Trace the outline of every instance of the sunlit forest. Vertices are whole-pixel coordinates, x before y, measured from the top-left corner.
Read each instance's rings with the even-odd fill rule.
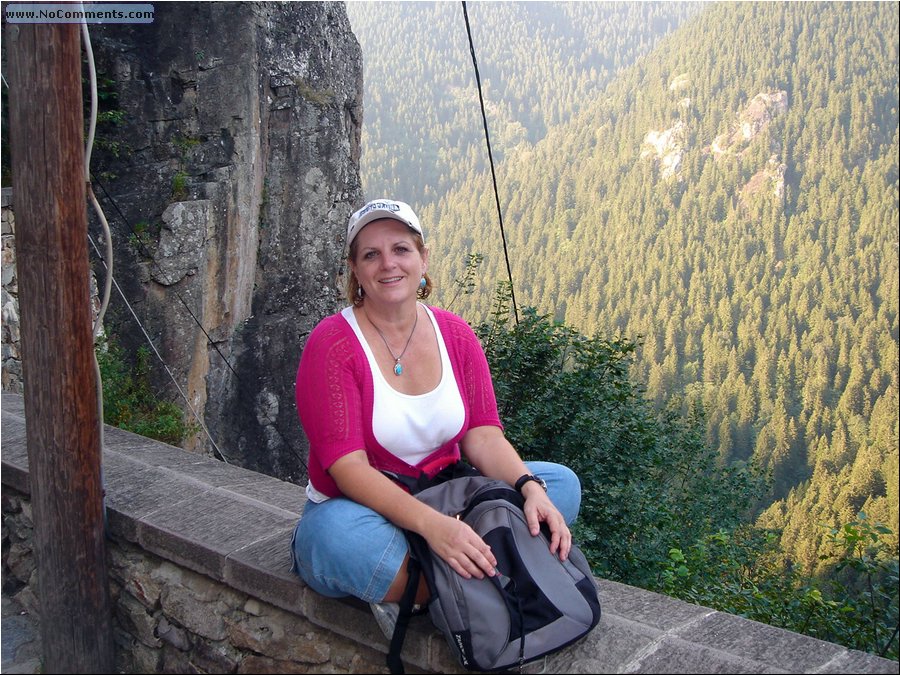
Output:
[[[889,3],[590,3],[468,3],[468,13],[480,74],[516,302],[589,335],[623,336],[639,343],[631,375],[660,410],[675,398],[705,410],[705,439],[723,467],[757,463],[771,476],[767,494],[752,507],[758,525],[778,529],[787,559],[814,574],[828,526],[853,520],[860,511],[889,527],[895,552],[898,528],[898,238],[898,5]],[[488,317],[497,284],[508,279],[471,55],[460,3],[347,3],[346,7],[363,50],[365,86],[362,169],[367,196],[396,196],[415,205],[426,227],[438,289],[437,300],[476,324]],[[468,255],[483,255],[469,293],[457,293]]]

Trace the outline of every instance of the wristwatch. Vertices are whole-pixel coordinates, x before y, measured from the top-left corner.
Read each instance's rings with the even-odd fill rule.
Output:
[[[526,474],[522,476],[515,482],[514,486],[517,491],[521,493],[523,487],[528,481],[533,481],[539,484],[546,493],[547,489],[547,486],[545,481],[537,475],[530,474]]]

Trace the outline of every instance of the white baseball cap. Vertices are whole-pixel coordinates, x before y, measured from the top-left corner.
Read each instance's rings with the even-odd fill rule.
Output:
[[[393,219],[403,223],[424,238],[424,232],[416,215],[410,206],[404,202],[387,199],[376,199],[369,202],[350,216],[348,224],[346,245],[348,249],[356,236],[365,226],[375,220],[387,218]]]

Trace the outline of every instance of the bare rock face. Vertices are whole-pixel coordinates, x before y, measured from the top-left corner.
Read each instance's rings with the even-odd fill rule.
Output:
[[[188,411],[186,419],[198,428],[185,447],[288,480],[305,478],[306,444],[294,404],[294,378],[304,340],[315,323],[342,305],[335,281],[340,270],[346,220],[362,198],[358,169],[362,98],[362,61],[342,3],[158,3],[153,24],[99,26],[90,28],[105,112],[92,164],[95,187],[111,224],[116,252],[114,276],[174,376],[155,382]],[[132,349],[146,342],[125,304],[115,296],[105,324],[108,332]],[[201,414],[207,434],[188,409]],[[191,406],[181,400],[177,388],[183,389]]]
[[[660,169],[662,179],[680,178],[679,171],[684,152],[687,133],[687,128],[685,122],[679,121],[672,127],[663,131],[650,130],[644,137],[641,155],[642,159],[651,157],[657,161]]]
[[[740,155],[745,151],[750,143],[766,129],[774,118],[786,113],[788,108],[788,99],[786,91],[782,91],[762,92],[756,95],[740,113],[737,128],[716,137],[709,148],[715,155],[728,154]]]

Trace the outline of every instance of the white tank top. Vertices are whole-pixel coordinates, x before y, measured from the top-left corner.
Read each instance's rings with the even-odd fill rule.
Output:
[[[415,465],[458,434],[464,423],[465,411],[444,340],[433,314],[427,306],[422,305],[435,330],[441,359],[441,379],[435,389],[420,395],[408,395],[395,390],[385,378],[361,330],[351,307],[346,308],[341,312],[353,329],[366,354],[372,374],[374,387],[373,432],[378,443],[391,453],[411,465]]]

